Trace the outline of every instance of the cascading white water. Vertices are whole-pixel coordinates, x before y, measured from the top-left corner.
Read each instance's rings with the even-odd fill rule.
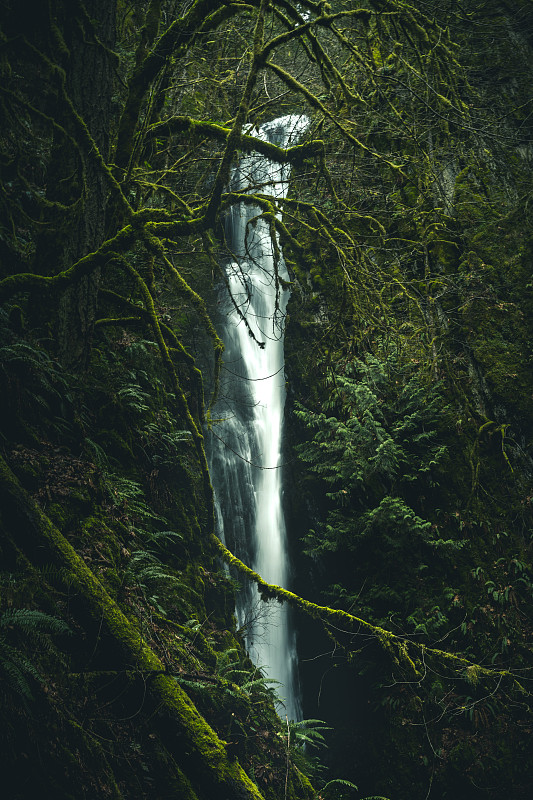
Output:
[[[279,278],[289,280],[282,256],[278,259],[276,275],[276,251],[267,222],[257,218],[259,207],[242,203],[233,207],[228,217],[226,235],[234,259],[226,264],[226,275],[238,312],[227,297],[221,300],[223,310],[221,335],[225,343],[225,369],[215,416],[225,420],[215,426],[210,456],[219,534],[242,560],[269,582],[287,588],[289,573],[285,523],[282,506],[281,440],[285,397],[283,331],[288,292],[282,288]],[[239,595],[237,610],[238,623],[245,630],[245,641],[252,660],[272,679],[280,683],[276,690],[284,702],[280,711],[291,719],[301,719],[301,711],[298,686],[296,644],[288,607],[273,601],[262,603],[255,586],[247,586]],[[254,153],[242,159],[232,175],[232,190],[263,193],[280,198],[286,195],[290,168]],[[307,117],[291,115],[263,124],[257,137],[285,147],[296,141],[307,126]]]

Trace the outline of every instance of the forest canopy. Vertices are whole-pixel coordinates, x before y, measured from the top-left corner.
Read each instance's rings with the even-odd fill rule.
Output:
[[[532,308],[531,258],[532,10],[525,0],[318,2],[199,0],[6,2],[0,13],[0,382],[1,553],[0,598],[3,750],[12,797],[27,797],[42,781],[61,796],[122,797],[309,797],[334,791],[408,798],[414,784],[422,797],[526,797],[532,778],[530,691],[533,572],[531,564]],[[224,219],[240,202],[254,206],[273,234],[277,294],[291,291],[287,327],[287,458],[296,593],[268,584],[218,542],[206,448],[217,424],[213,409],[227,365],[217,326],[217,286],[224,286],[244,326],[247,310],[232,295],[222,263],[231,251]],[[305,728],[285,731],[274,710],[271,690],[249,661],[233,617],[235,584],[222,571],[220,556],[271,598],[291,603],[316,621],[302,624],[302,649],[308,651],[308,623],[332,645],[331,666],[341,666],[345,713],[335,712],[327,778],[304,752]],[[268,186],[232,186],[231,170],[253,150],[292,168],[288,195],[273,199]],[[291,113],[309,121],[298,142],[285,148],[256,137],[261,124]],[[315,718],[315,673],[303,671],[304,704]],[[44,746],[35,779],[24,777],[24,763]],[[277,272],[282,252],[291,280]],[[340,775],[347,747],[352,771]]]

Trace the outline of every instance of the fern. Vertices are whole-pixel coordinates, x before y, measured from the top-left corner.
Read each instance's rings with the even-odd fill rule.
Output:
[[[32,678],[36,683],[44,683],[43,679],[29,658],[24,655],[16,648],[9,645],[0,637],[0,673],[4,673],[3,674],[8,686],[16,693],[20,695],[26,700],[32,700],[34,699],[28,678]]]
[[[275,700],[275,687],[281,683],[276,680],[268,678],[259,672],[259,676],[240,684],[241,691],[247,695],[251,699],[256,700],[270,698]]]
[[[114,506],[125,510],[131,515],[143,520],[151,520],[164,521],[162,517],[150,508],[145,499],[144,491],[141,485],[136,481],[111,473],[106,473],[104,477],[106,482],[109,494]]]
[[[142,417],[143,415],[151,409],[148,404],[149,396],[147,392],[144,392],[138,384],[131,384],[120,389],[117,393],[118,398],[120,399],[124,409],[127,412],[133,412],[134,414]]]
[[[176,428],[175,422],[166,409],[157,412],[154,419],[147,423],[141,431],[141,435],[144,447],[148,452],[154,465],[159,465],[171,467],[175,464],[181,453],[184,445],[192,442],[192,435],[190,431]]]
[[[256,700],[269,698],[273,700],[274,688],[279,682],[266,677],[257,666],[241,665],[241,654],[236,648],[230,648],[217,655],[215,674],[223,680],[237,685],[240,691],[250,699]]]
[[[332,729],[324,721],[316,719],[306,719],[298,721],[289,721],[289,732],[290,740],[293,746],[304,748],[308,746],[315,748],[326,747],[326,742],[323,733]]]
[[[167,612],[160,603],[160,590],[168,600],[170,592],[179,592],[180,601],[186,611],[191,611],[194,606],[193,599],[199,599],[198,593],[188,584],[181,579],[179,574],[169,569],[153,551],[139,548],[131,556],[123,577],[123,587],[139,592],[145,602],[156,608],[165,617]],[[161,542],[167,542],[174,538],[181,539],[180,535],[171,531],[163,531],[152,534],[147,534],[148,544],[160,545]]]
[[[0,348],[0,383],[5,389],[2,398],[3,409],[1,422],[5,427],[10,425],[15,421],[17,425],[23,420],[33,423],[38,419],[50,425],[56,432],[63,433],[69,430],[67,406],[72,404],[67,378],[58,362],[54,360],[38,345],[22,340],[14,340],[12,332],[3,328],[0,332],[0,337],[4,342]]]
[[[90,456],[97,466],[103,469],[107,468],[109,464],[108,458],[103,448],[97,443],[88,437],[86,437],[84,441],[84,445]]]
[[[175,543],[183,541],[183,535],[175,531],[156,531],[154,532],[145,532],[145,539],[149,545],[153,545],[160,550],[164,550],[170,546],[174,545]]]
[[[212,694],[213,688],[213,682],[204,682],[200,679],[194,680],[188,679],[178,674],[174,676],[177,683],[181,686],[207,699]]]
[[[402,366],[392,355],[387,362],[368,354],[364,361],[358,360],[346,366],[344,371],[330,376],[330,395],[324,406],[328,414],[298,407],[296,413],[311,434],[311,438],[298,447],[299,456],[327,486],[326,495],[332,503],[329,519],[322,531],[310,533],[306,539],[307,553],[338,549],[339,545],[357,547],[357,537],[365,537],[374,526],[373,518],[383,520],[388,515],[388,523],[391,527],[400,523],[408,535],[415,533],[423,540],[431,541],[432,524],[418,516],[401,495],[425,492],[446,455],[446,447],[439,441],[436,426],[437,413],[442,413],[442,404],[438,386],[424,387],[417,375],[409,375],[410,365]]]
[[[158,557],[149,551],[140,549],[134,552],[131,557],[124,575],[124,582],[128,585],[146,588],[146,585],[152,583],[165,583],[169,584],[174,588],[185,589],[188,593],[198,596],[197,592],[178,578],[176,574],[168,570]]]
[[[326,800],[333,795],[329,794],[332,786],[335,790],[341,787],[340,795],[337,791],[334,796],[335,800],[340,800],[344,796],[344,792],[342,792],[342,786],[350,790],[349,794],[351,795],[353,791],[357,791],[358,787],[350,781],[345,779],[336,778],[327,782],[320,791],[320,796]],[[362,800],[388,800],[385,798],[379,798],[365,798]]]
[[[296,414],[310,431],[314,431],[313,438],[298,447],[300,458],[311,465],[311,469],[332,487],[328,497],[344,504],[351,500],[360,502],[372,495],[390,493],[399,482],[417,480],[421,474],[433,470],[446,455],[446,448],[436,441],[435,418],[440,397],[437,387],[423,388],[417,377],[409,378],[399,390],[387,375],[388,365],[373,356],[367,356],[365,362],[358,361],[346,368],[346,373],[332,376],[330,397],[323,407],[333,415],[297,407]],[[398,366],[396,372],[399,376],[408,369]]]
[[[51,635],[63,635],[72,633],[69,628],[62,620],[37,610],[27,609],[9,609],[0,614],[0,671],[3,675],[9,687],[26,701],[33,700],[30,680],[43,685],[44,679],[31,659],[18,644],[9,641],[17,631],[31,646],[39,645],[40,651],[52,649]]]
[[[28,635],[36,637],[45,634],[64,634],[70,632],[69,627],[61,620],[38,610],[26,609],[7,609],[0,617],[0,630],[6,630],[10,628],[18,628]]]
[[[224,651],[217,654],[217,657],[215,673],[219,676],[224,676],[228,674],[232,674],[238,664],[239,651],[235,648],[229,648]]]

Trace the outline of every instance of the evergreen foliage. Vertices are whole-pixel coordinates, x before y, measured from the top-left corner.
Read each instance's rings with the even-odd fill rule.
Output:
[[[156,0],[29,3],[5,0],[0,11],[0,667],[3,676],[0,733],[6,793],[21,800],[38,795],[95,799],[161,797],[291,800],[378,792],[399,800],[420,796],[495,800],[504,794],[529,800],[532,779],[530,681],[533,606],[531,452],[533,429],[531,234],[531,8],[529,2],[368,0],[220,2],[216,0]],[[232,561],[214,535],[213,497],[205,450],[223,357],[214,291],[227,250],[223,216],[240,202],[253,203],[278,237],[291,275],[287,357],[293,459],[287,472],[299,587],[310,603],[241,569],[267,597],[290,601],[323,626],[338,669],[338,695],[314,711],[329,671],[305,679],[304,696],[307,719],[286,728],[275,712],[275,690],[247,658],[233,618],[235,588],[219,567],[217,553]],[[283,200],[270,197],[266,187],[229,188],[231,165],[253,150],[291,166],[291,190]],[[306,114],[310,124],[299,145],[285,149],[253,137],[258,125],[284,114]],[[300,746],[319,742],[329,726],[326,775]],[[311,663],[323,664],[315,626],[299,638]]]
[[[32,684],[44,684],[45,679],[39,672],[31,655],[27,654],[28,647],[36,648],[42,652],[52,650],[51,635],[64,635],[72,632],[62,620],[35,609],[9,608],[0,614],[0,670],[8,686],[23,698],[24,702],[33,701]]]
[[[381,359],[371,354],[346,364],[342,373],[330,373],[325,380],[329,398],[323,404],[324,411],[314,412],[300,406],[295,412],[312,437],[298,446],[299,456],[326,485],[327,515],[324,524],[304,536],[304,552],[315,559],[326,557],[331,561],[340,555],[343,566],[328,594],[351,606],[356,602],[362,614],[381,625],[386,625],[388,615],[401,613],[404,625],[415,606],[423,607],[422,598],[412,596],[408,582],[430,566],[433,572],[465,546],[465,541],[458,538],[443,538],[437,520],[422,517],[424,505],[435,503],[447,461],[447,452],[441,420],[447,413],[439,384],[423,384],[420,374],[410,362],[402,363],[397,352],[392,351]],[[342,578],[348,575],[350,583],[343,586]],[[388,575],[385,586],[382,577]],[[363,591],[355,588],[364,584]]]

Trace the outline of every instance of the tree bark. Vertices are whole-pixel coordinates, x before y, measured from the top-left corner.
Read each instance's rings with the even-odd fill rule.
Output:
[[[78,142],[72,123],[73,112],[79,116],[106,162],[109,154],[113,86],[114,82],[112,49],[115,42],[115,22],[116,4],[101,0],[68,5],[57,0],[50,4],[49,38],[46,44],[47,55],[53,63],[65,72],[64,90],[72,105],[70,110],[61,89],[49,99],[49,114]],[[47,199],[71,208],[64,211],[58,207],[52,214],[52,220],[39,239],[35,271],[45,275],[54,275],[68,268],[80,258],[98,249],[104,240],[106,207],[108,192],[104,177],[94,157],[74,146],[72,141],[56,128],[47,171]],[[65,291],[60,301],[57,348],[60,359],[67,368],[83,371],[88,365],[95,320],[100,269],[95,269]],[[38,297],[32,302],[38,316]]]
[[[174,679],[165,673],[164,666],[78,554],[23,488],[4,460],[0,455],[0,499],[6,524],[17,531],[17,546],[30,554],[36,549],[63,569],[76,586],[77,593],[91,619],[103,624],[122,652],[125,662],[144,675],[149,693],[157,709],[162,740],[201,796],[223,800],[262,800],[261,793],[237,762],[228,757],[225,744],[200,714],[188,696]]]

